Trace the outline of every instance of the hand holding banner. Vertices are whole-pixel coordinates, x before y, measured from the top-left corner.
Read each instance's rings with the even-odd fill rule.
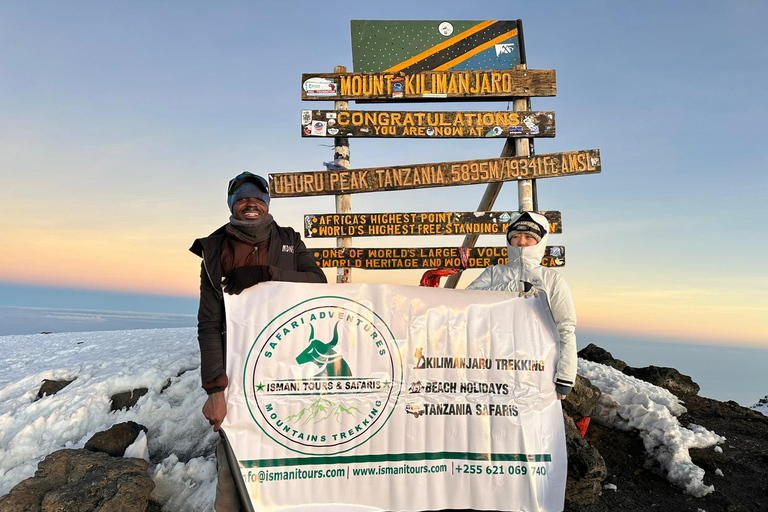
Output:
[[[552,383],[557,357],[557,334],[545,297],[523,299],[504,292],[471,291],[368,284],[320,285],[269,282],[255,286],[239,296],[225,296],[228,338],[227,370],[230,380],[227,396],[229,411],[223,425],[237,458],[246,487],[256,509],[316,510],[320,505],[343,504],[349,509],[412,510],[454,509],[562,511],[566,472],[565,441],[561,409]]]

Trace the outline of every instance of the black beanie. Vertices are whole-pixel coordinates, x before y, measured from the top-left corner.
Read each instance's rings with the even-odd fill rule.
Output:
[[[546,230],[536,222],[533,219],[527,212],[525,212],[512,222],[507,229],[506,236],[509,242],[511,235],[517,233],[522,234],[526,234],[534,238],[537,242],[540,242],[546,233]]]

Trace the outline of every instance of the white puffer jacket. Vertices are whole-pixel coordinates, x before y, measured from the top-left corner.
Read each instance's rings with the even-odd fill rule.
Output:
[[[560,337],[560,351],[555,378],[557,389],[562,394],[568,394],[574,385],[577,366],[577,346],[575,334],[576,314],[570,289],[564,278],[554,270],[541,266],[548,238],[549,224],[546,218],[539,214],[528,212],[532,219],[544,228],[546,233],[538,244],[528,247],[514,247],[508,244],[509,263],[489,266],[466,289],[471,290],[485,290],[519,292],[524,291],[523,282],[529,282],[535,289],[544,291],[548,300],[549,306]]]

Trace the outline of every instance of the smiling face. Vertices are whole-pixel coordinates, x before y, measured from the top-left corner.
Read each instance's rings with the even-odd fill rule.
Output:
[[[524,233],[513,233],[509,239],[510,244],[514,247],[528,247],[536,245],[538,242],[534,237]]]
[[[234,218],[238,220],[256,220],[266,215],[269,209],[268,205],[264,202],[258,199],[251,197],[243,198],[235,202],[232,210]]]

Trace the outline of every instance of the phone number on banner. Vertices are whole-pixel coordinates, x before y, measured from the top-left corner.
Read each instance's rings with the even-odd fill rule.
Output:
[[[475,475],[518,475],[522,476],[531,475],[538,475],[545,476],[547,472],[546,466],[533,466],[529,467],[522,465],[494,465],[472,464],[456,464],[454,468],[455,473]]]

